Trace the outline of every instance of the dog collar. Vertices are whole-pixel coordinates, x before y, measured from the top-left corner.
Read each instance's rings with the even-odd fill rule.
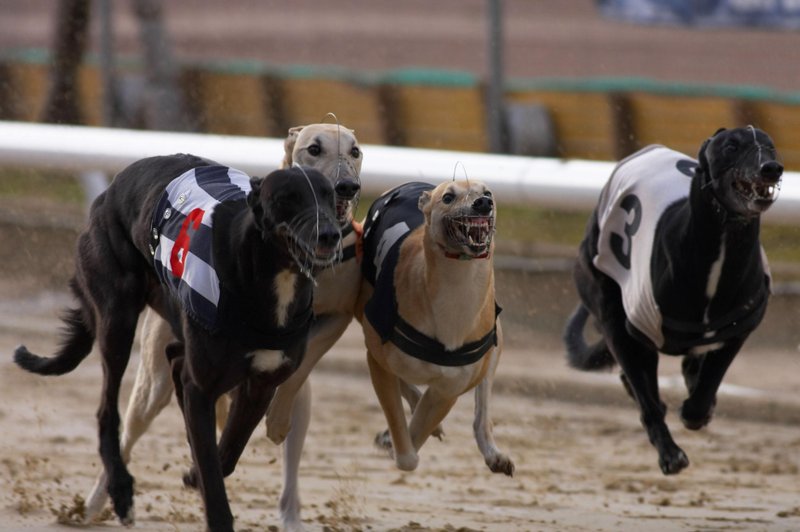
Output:
[[[701,181],[701,189],[709,189],[711,196],[711,204],[715,213],[719,218],[720,222],[724,225],[730,222],[737,223],[745,223],[749,222],[754,218],[746,215],[738,214],[734,215],[727,209],[719,198],[714,182],[708,173],[704,172],[706,178]]]
[[[363,226],[354,220],[351,220],[349,224],[344,228],[342,230],[342,236],[343,240],[347,236],[352,233],[356,233],[356,242],[342,249],[342,257],[340,262],[344,262],[356,258],[359,253],[359,248],[361,245],[361,241],[363,234]]]
[[[341,229],[341,238],[345,238],[355,230],[354,225],[355,223],[357,223],[350,219],[349,223],[345,224]]]
[[[398,314],[396,323],[389,338],[392,343],[406,354],[423,361],[441,366],[458,367],[469,365],[479,361],[492,347],[497,345],[497,330],[496,323],[488,333],[478,340],[466,344],[455,350],[449,351],[438,341],[418,331]],[[495,302],[495,320],[502,310]]]
[[[453,253],[445,251],[444,254],[446,258],[455,259],[463,261],[466,261],[474,259],[484,259],[489,257],[489,252],[484,253],[479,255],[471,255],[464,253]]]
[[[491,252],[487,251],[485,253],[477,255],[472,255],[465,253],[456,253],[448,251],[445,247],[440,244],[437,244],[442,251],[445,257],[450,259],[454,259],[462,261],[466,261],[474,259],[484,259],[489,257],[490,253]]]

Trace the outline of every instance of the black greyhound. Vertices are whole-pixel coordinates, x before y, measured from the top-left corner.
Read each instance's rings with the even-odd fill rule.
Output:
[[[573,274],[581,302],[568,321],[564,336],[570,365],[583,371],[611,367],[616,361],[621,367],[623,384],[640,406],[641,420],[659,454],[659,464],[664,474],[676,474],[690,463],[684,451],[676,445],[664,421],[666,406],[660,401],[657,379],[658,353],[683,356],[682,371],[689,394],[679,411],[684,426],[695,431],[708,424],[713,414],[717,390],[730,363],[764,316],[769,292],[768,266],[759,241],[760,216],[775,200],[783,169],[771,139],[763,131],[750,127],[718,131],[701,145],[698,161],[659,145],[647,147],[619,163],[601,194],[599,204],[590,219]],[[582,333],[590,313],[596,320],[603,339],[587,346]]]
[[[333,190],[329,180],[316,170],[297,168],[275,171],[261,181],[194,155],[177,155],[142,159],[123,170],[92,206],[88,227],[78,238],[75,276],[70,284],[80,308],[69,310],[64,319],[67,326],[61,349],[51,358],[36,356],[21,345],[15,352],[15,363],[30,372],[56,376],[71,371],[89,354],[96,339],[103,360],[104,384],[98,414],[100,453],[108,478],[108,490],[121,523],[133,522],[133,479],[120,455],[118,399],[120,383],[129,358],[139,314],[147,304],[170,322],[180,343],[168,349],[194,461],[194,477],[204,501],[209,530],[233,530],[233,520],[222,477],[231,472],[252,431],[264,415],[277,385],[290,375],[303,356],[310,322],[313,287],[310,270],[333,263],[340,251]],[[213,407],[219,395],[234,390],[230,416],[217,447]]]

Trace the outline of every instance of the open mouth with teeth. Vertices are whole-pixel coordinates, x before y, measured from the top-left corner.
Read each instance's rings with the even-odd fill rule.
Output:
[[[465,247],[474,255],[482,254],[488,252],[495,230],[495,220],[493,216],[476,216],[453,216],[445,218],[444,223],[448,238],[453,245]]]
[[[337,197],[335,202],[336,216],[336,220],[340,227],[348,224],[351,220],[358,203],[358,195],[353,198],[349,199]]]
[[[320,241],[319,234],[320,221],[307,213],[297,217],[289,223],[278,224],[278,230],[287,244],[287,250],[302,272],[306,275],[311,276],[314,270],[327,268],[339,262],[342,253],[341,240],[341,232],[333,245],[328,245]],[[323,223],[331,227],[339,227],[331,223],[330,217],[325,217],[328,221]]]
[[[760,204],[771,204],[777,197],[780,187],[780,181],[773,184],[765,183],[759,180],[753,180],[746,178],[740,178],[733,181],[733,188],[740,197],[749,202],[754,202]]]
[[[334,246],[326,246],[319,243],[312,244],[312,243],[292,232],[288,232],[283,233],[286,240],[289,253],[303,274],[311,277],[315,270],[321,270],[332,266],[339,262],[341,254],[341,246],[338,244]]]

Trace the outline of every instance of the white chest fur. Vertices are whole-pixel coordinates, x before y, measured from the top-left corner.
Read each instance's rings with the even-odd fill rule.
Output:
[[[296,288],[297,274],[287,269],[280,272],[276,275],[273,287],[276,301],[275,312],[275,322],[278,327],[286,327],[288,320],[288,311],[289,307],[295,298]],[[263,372],[271,372],[277,370],[286,360],[283,351],[262,349],[253,351],[248,356],[252,359],[251,364],[251,368],[256,371]]]
[[[289,270],[283,270],[276,275],[274,283],[274,290],[276,298],[276,307],[275,311],[276,325],[280,327],[286,326],[288,319],[288,309],[295,297],[297,274]]]
[[[272,372],[278,369],[286,360],[283,351],[271,350],[256,350],[247,355],[252,358],[251,367],[254,370],[260,372]]]

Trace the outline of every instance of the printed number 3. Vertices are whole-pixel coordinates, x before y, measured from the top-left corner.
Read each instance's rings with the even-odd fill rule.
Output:
[[[637,231],[641,222],[642,208],[639,198],[635,195],[631,194],[623,198],[620,205],[629,215],[633,210],[633,217],[631,221],[624,226],[624,237],[616,233],[612,233],[610,237],[610,247],[616,258],[623,267],[629,271],[631,267],[632,237]]]
[[[191,236],[189,232],[190,225],[195,230],[199,229],[205,210],[197,208],[192,210],[183,222],[178,236],[175,241],[170,256],[170,265],[172,272],[175,277],[181,278],[183,275],[185,263],[189,250]]]

